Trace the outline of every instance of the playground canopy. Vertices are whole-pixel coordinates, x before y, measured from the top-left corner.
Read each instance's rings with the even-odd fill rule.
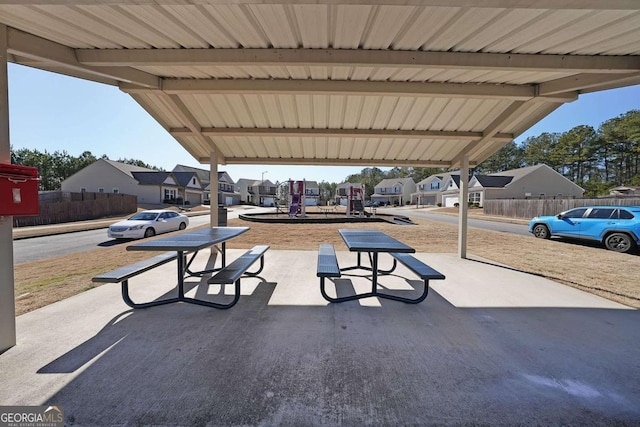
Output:
[[[580,94],[640,83],[640,2],[636,0],[393,0],[377,1],[355,0],[5,0],[0,9],[0,161],[9,162],[9,117],[6,61],[116,86],[130,95],[200,163],[211,163],[212,189],[217,187],[217,164],[284,164],[460,167],[463,175],[564,103],[576,100]],[[0,223],[0,272],[0,300],[13,302],[11,226]],[[461,205],[459,250],[462,257],[466,249],[466,211]],[[12,314],[0,307],[1,323],[12,329]],[[0,352],[12,339],[0,331]],[[462,180],[461,201],[466,197],[466,180]],[[215,222],[217,206],[213,205],[211,215]]]

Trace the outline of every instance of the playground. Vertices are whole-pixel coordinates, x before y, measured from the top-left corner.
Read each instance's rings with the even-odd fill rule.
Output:
[[[307,188],[306,181],[302,180],[295,181],[289,180],[286,194],[274,208],[274,212],[240,214],[239,218],[246,221],[274,223],[346,223],[379,222],[407,225],[414,224],[411,219],[405,216],[394,214],[381,213],[378,208],[370,206],[366,208],[365,197],[365,188],[363,184],[353,184],[343,189],[343,194],[337,195],[333,205],[319,206]]]

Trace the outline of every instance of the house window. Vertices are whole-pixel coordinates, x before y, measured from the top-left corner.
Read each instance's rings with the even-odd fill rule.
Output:
[[[112,191],[114,194],[118,194],[119,192],[119,188],[115,188],[115,186],[112,190]]]
[[[174,189],[166,189],[165,187],[164,192],[164,199],[167,200],[175,199],[176,197],[176,190]]]
[[[81,193],[85,193],[87,191],[85,187],[81,187],[80,190]]]
[[[195,185],[196,184],[196,180],[194,177],[192,180],[192,184]]]
[[[104,193],[104,188],[100,187],[98,189],[98,193]]]
[[[430,189],[433,190],[439,190],[440,188],[440,182],[432,182],[430,185]]]
[[[475,192],[469,194],[469,202],[474,203],[480,204],[481,197],[481,193],[477,192]]]

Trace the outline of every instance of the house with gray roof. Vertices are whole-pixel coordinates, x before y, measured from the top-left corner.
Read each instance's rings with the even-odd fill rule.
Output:
[[[422,180],[416,184],[416,192],[411,194],[411,204],[424,205],[431,205],[435,206],[442,203],[442,195],[444,190],[444,186],[452,176],[459,176],[460,172],[458,171],[452,171],[432,175]]]
[[[482,206],[485,200],[502,199],[559,198],[579,198],[583,196],[585,190],[545,164],[540,164],[532,166],[485,175],[474,175],[469,181],[469,202]],[[452,175],[444,185],[442,192],[442,206],[449,207],[455,206],[459,201],[460,176]]]
[[[201,204],[203,195],[202,184],[195,172],[175,172],[159,171],[105,159],[100,159],[64,180],[61,185],[61,190],[71,192],[123,193],[137,196],[138,204],[155,204],[188,202],[192,205]]]
[[[218,171],[218,204],[227,206],[232,205],[236,205],[241,203],[241,194],[237,191],[236,184],[227,172],[223,171]],[[210,204],[210,170],[198,168],[190,166],[180,165],[176,165],[171,172],[185,173],[190,172],[195,173],[202,186],[203,192],[203,200],[205,204]]]

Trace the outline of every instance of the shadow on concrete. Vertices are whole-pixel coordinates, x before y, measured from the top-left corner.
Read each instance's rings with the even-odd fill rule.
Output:
[[[358,301],[324,305],[270,305],[276,284],[261,282],[231,310],[217,310],[183,303],[120,313],[92,338],[38,370],[41,374],[75,373],[75,377],[45,402],[64,407],[67,424],[92,425],[291,425],[636,425],[640,420],[640,312],[633,310],[558,308],[501,308],[457,309],[433,290],[425,302],[416,306],[381,299],[377,306],[364,306]]]

